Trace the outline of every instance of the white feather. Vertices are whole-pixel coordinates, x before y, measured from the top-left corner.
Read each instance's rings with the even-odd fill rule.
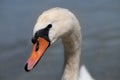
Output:
[[[80,75],[79,80],[96,80],[94,79],[93,79],[90,73],[89,73],[87,69],[83,64],[80,69]]]
[[[81,50],[81,32],[79,22],[73,13],[68,10],[63,8],[60,8],[56,7],[58,8],[53,8],[43,12],[39,17],[33,31],[33,34],[35,34],[35,32],[41,29],[46,27],[48,24],[52,24],[52,28],[50,29],[49,34],[48,33],[51,43],[51,44],[55,42],[57,39],[61,38],[64,46],[65,54],[65,68],[62,78],[62,80],[78,80],[78,77],[81,78],[79,80],[94,80],[91,76],[87,70],[85,66],[82,66],[80,70],[80,77],[78,75],[79,73],[79,65]]]

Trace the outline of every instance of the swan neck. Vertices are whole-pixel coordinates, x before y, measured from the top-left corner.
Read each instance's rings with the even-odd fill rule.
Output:
[[[65,55],[64,59],[65,57],[64,65],[65,69],[63,75],[62,80],[78,80],[79,75],[79,71],[80,57],[81,47],[80,49],[81,45],[80,47],[81,41],[81,37],[80,33],[72,33],[66,37],[63,37],[62,40],[64,47],[64,54],[65,52],[64,56]]]

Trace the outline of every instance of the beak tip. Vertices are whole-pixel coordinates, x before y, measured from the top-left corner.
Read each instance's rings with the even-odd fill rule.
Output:
[[[31,71],[28,69],[28,64],[27,62],[24,68],[26,72],[27,72]]]

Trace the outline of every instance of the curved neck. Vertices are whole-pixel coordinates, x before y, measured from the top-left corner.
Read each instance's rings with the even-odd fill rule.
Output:
[[[80,49],[81,45],[80,46],[81,42],[81,35],[78,31],[78,33],[72,32],[72,33],[65,37],[62,37],[62,41],[64,46],[64,50],[65,54],[64,53],[65,57],[65,61],[64,64],[65,68],[62,78],[62,80],[78,80],[79,74],[79,69],[80,59],[81,47]]]

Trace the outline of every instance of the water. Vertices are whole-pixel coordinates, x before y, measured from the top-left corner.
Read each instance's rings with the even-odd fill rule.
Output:
[[[46,53],[38,64],[32,71],[28,73],[24,71],[24,66],[26,61],[30,54],[32,45],[30,41],[30,40],[32,36],[32,30],[37,18],[42,12],[43,11],[52,7],[56,7],[57,6],[67,8],[71,10],[78,18],[81,24],[82,29],[83,41],[81,60],[81,64],[85,64],[88,69],[92,75],[96,80],[119,80],[120,78],[120,63],[119,65],[120,57],[120,20],[120,1],[118,0],[77,0],[73,1],[67,0],[42,0],[44,1],[36,0],[31,0],[27,1],[23,0],[1,0],[0,3],[0,57],[0,80],[49,80],[60,80],[63,66],[63,48],[60,40],[57,42],[49,48]]]

